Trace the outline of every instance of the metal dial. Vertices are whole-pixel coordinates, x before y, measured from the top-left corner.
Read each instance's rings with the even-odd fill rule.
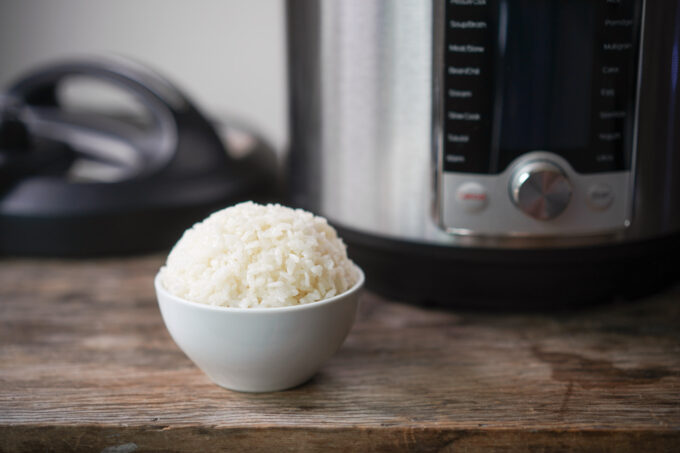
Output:
[[[558,166],[548,161],[533,161],[521,167],[515,172],[510,184],[510,195],[515,205],[526,214],[538,220],[550,220],[561,214],[568,206],[572,193],[572,186],[563,170]]]

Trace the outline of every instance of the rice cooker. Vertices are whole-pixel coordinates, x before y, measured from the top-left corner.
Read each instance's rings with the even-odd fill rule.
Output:
[[[622,295],[631,297],[658,289],[677,277],[680,228],[680,101],[678,89],[680,34],[680,1],[629,0],[288,0],[287,13],[291,123],[290,182],[293,203],[327,216],[348,242],[351,256],[367,270],[368,286],[399,299],[492,306],[547,306],[586,303]]]

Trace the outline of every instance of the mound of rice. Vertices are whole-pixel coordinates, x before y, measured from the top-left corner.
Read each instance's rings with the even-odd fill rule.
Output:
[[[345,245],[325,219],[305,211],[271,204],[266,206],[245,202],[216,212],[187,230],[169,254],[166,265],[160,271],[161,283],[169,293],[197,303],[231,307],[277,307],[310,303],[343,293],[356,283],[358,276],[354,263],[348,259]]]

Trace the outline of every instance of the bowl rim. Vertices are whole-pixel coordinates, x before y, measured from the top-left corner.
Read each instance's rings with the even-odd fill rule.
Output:
[[[194,302],[172,294],[165,289],[160,280],[160,274],[163,267],[159,270],[154,279],[154,285],[159,303],[161,294],[166,298],[171,300],[176,303],[193,307],[193,308],[211,311],[235,313],[251,313],[256,314],[289,312],[313,309],[315,307],[331,304],[339,300],[359,291],[363,287],[365,280],[365,276],[364,272],[358,265],[354,264],[355,268],[358,272],[359,277],[356,283],[350,288],[344,292],[329,298],[304,304],[278,307],[252,307],[248,308],[236,307],[228,307],[204,304],[199,302]]]

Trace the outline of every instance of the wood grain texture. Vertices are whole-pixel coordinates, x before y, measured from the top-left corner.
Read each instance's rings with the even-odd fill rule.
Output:
[[[246,394],[227,391],[211,383],[175,346],[164,327],[153,293],[152,279],[163,259],[157,256],[139,258],[71,261],[6,259],[0,262],[0,451],[314,451],[644,451],[677,451],[680,444],[680,287],[641,301],[560,314],[485,314],[427,309],[391,302],[365,292],[357,323],[343,347],[311,382],[290,391],[267,394]]]

